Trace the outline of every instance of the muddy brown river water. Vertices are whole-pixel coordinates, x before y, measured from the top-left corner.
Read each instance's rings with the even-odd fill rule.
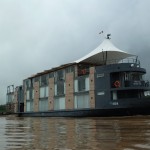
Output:
[[[9,115],[11,116],[0,117],[0,150],[61,150],[139,150],[143,149],[146,150],[150,150],[150,116],[143,116],[125,117],[93,118],[50,118],[46,117],[42,118],[39,117],[35,118],[25,117],[27,118],[21,118]]]

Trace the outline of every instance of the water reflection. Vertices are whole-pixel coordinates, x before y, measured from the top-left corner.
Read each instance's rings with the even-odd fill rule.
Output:
[[[13,116],[9,116],[5,117],[1,117],[0,120],[0,150],[27,150],[31,149],[42,150],[50,149],[55,150],[89,150],[131,150],[150,149],[150,116],[142,117],[134,117],[112,118],[46,118],[48,117],[42,118],[20,118]]]

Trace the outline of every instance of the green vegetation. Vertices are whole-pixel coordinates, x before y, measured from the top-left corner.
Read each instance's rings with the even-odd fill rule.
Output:
[[[6,105],[0,105],[0,114],[2,112],[6,112]]]

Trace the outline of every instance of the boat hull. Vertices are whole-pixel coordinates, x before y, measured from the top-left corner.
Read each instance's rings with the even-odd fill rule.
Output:
[[[16,114],[20,117],[103,117],[120,116],[125,116],[142,115],[150,115],[150,100],[149,98],[147,99],[142,99],[126,100],[122,100],[118,101],[118,105],[114,106],[112,105],[108,105],[110,106],[106,108],[106,107],[94,109],[90,108],[83,109],[65,110],[57,110],[38,112],[21,112]]]
[[[116,109],[92,109],[76,110],[69,110],[53,111],[37,112],[30,112],[18,113],[18,116],[21,117],[103,117],[120,116],[125,116],[142,115],[150,115],[150,108],[122,108],[118,108]]]

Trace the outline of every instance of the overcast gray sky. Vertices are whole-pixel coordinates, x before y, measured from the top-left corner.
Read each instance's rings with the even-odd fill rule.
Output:
[[[80,58],[94,49],[102,42],[103,38],[98,33],[102,30],[106,33],[112,33],[112,42],[119,48],[128,52],[138,55],[141,60],[142,66],[149,70],[147,74],[150,74],[150,70],[149,66],[150,58],[150,0],[0,0],[0,74],[0,104],[6,103],[6,92],[7,86],[13,84],[16,86],[21,85],[23,80],[31,75],[51,68]]]

